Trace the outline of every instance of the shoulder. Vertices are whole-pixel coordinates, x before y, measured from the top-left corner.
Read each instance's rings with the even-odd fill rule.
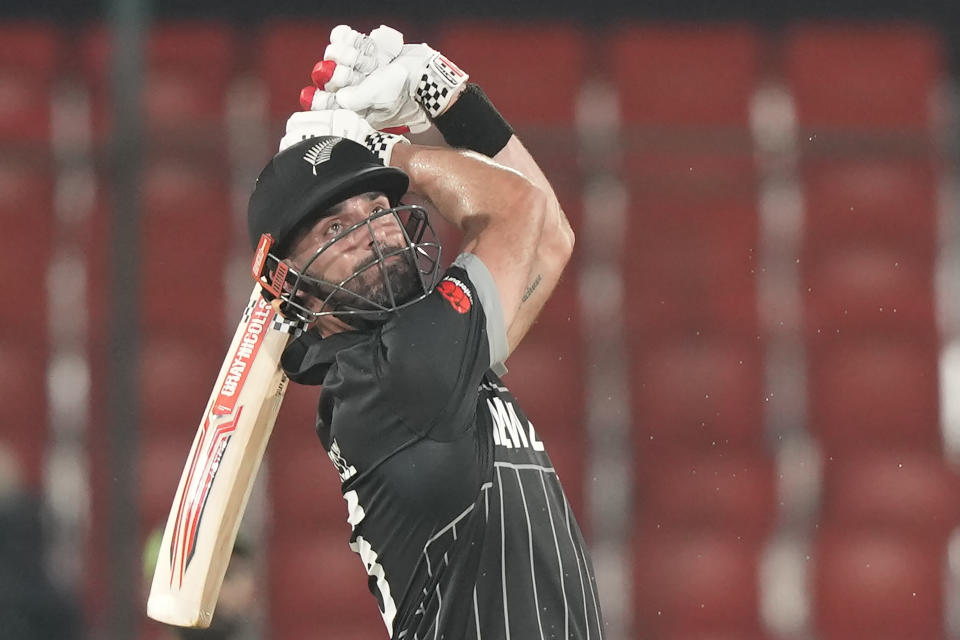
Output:
[[[377,376],[386,392],[418,428],[430,431],[438,424],[453,424],[455,430],[473,417],[476,409],[477,392],[483,374],[495,364],[500,352],[506,348],[506,338],[495,290],[491,299],[492,279],[480,260],[465,253],[447,270],[431,294],[419,302],[400,311],[380,329],[380,350],[377,357]],[[490,321],[491,317],[499,320],[499,325]]]

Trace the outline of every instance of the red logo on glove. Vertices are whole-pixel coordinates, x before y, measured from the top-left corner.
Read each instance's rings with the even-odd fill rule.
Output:
[[[469,290],[463,283],[456,279],[451,277],[446,277],[437,285],[437,289],[450,303],[453,308],[459,313],[464,314],[468,312],[472,305],[472,296]]]

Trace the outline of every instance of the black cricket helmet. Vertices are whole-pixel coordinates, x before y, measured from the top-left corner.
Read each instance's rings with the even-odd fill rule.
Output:
[[[295,144],[274,156],[258,177],[248,208],[248,226],[251,242],[256,249],[252,269],[254,278],[261,284],[265,298],[279,300],[280,311],[289,318],[311,322],[324,315],[338,316],[354,326],[381,321],[391,312],[414,303],[429,295],[436,283],[440,262],[440,244],[423,208],[399,204],[410,183],[407,175],[398,169],[384,166],[374,154],[363,145],[342,137],[320,136]],[[369,192],[383,192],[392,208],[375,211],[364,220],[352,225],[317,247],[311,258],[297,268],[283,261],[289,246],[300,230],[308,228],[339,202]],[[310,265],[340,240],[355,233],[369,234],[373,256],[343,280],[333,281],[307,275]],[[392,217],[402,230],[402,246],[383,246],[376,239],[373,223],[384,217]],[[376,274],[378,286],[364,291],[360,284],[371,279],[369,274]],[[309,305],[308,295],[319,300],[319,307]],[[385,261],[395,257],[398,265],[388,266]]]

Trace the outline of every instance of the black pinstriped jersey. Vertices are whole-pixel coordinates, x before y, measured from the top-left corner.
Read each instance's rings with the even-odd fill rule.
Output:
[[[285,353],[284,366],[295,381],[323,385],[317,423],[318,433],[340,475],[352,531],[350,546],[361,557],[390,635],[396,640],[455,639],[603,639],[604,631],[592,565],[584,540],[539,434],[495,372],[506,353],[506,336],[495,285],[485,266],[474,255],[462,254],[428,298],[399,312],[376,330],[339,334],[323,340],[300,339]]]

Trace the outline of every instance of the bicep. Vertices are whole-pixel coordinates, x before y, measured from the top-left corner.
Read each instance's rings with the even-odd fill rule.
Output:
[[[532,188],[516,201],[514,210],[503,225],[485,224],[481,216],[474,222],[475,228],[466,227],[463,251],[477,256],[487,268],[494,282],[499,297],[504,326],[509,330],[518,319],[522,320],[528,313],[524,306],[530,298],[528,292],[536,275],[534,271],[545,215],[551,201],[540,189]],[[507,346],[510,351],[517,345],[512,339]]]

